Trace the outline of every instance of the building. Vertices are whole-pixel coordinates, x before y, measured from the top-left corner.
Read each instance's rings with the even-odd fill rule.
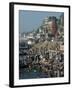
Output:
[[[29,33],[27,36],[27,39],[31,39],[29,38],[34,39],[34,34],[33,33]]]
[[[43,21],[42,27],[44,31],[44,33],[49,33],[55,36],[56,34],[57,36],[57,26],[56,17],[52,16],[54,17],[46,17]]]
[[[60,22],[63,27],[64,24],[64,13],[62,13],[60,17]]]
[[[31,45],[35,44],[35,40],[33,38],[29,38],[27,41],[27,44],[30,45]]]
[[[36,36],[37,39],[40,39],[41,36],[39,32]]]
[[[64,45],[60,45],[60,51],[64,51]]]
[[[48,33],[48,17],[46,17],[43,21],[42,28],[44,31],[44,33]]]

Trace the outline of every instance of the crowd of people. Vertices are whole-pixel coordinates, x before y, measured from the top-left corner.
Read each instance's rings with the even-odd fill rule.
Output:
[[[30,71],[33,67],[34,68],[41,70],[40,71],[48,75],[45,76],[48,77],[46,76],[51,77],[60,77],[64,76],[64,56],[63,52],[53,50],[49,50],[45,48],[44,49],[42,48],[39,50],[37,47],[34,51],[34,49],[22,50],[20,51],[22,51],[22,55],[19,56],[21,56],[19,61],[20,61],[21,64],[19,64],[25,68],[29,68]]]

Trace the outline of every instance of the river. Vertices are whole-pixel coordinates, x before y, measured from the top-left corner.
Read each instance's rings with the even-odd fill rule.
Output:
[[[44,73],[38,70],[34,69],[29,70],[28,68],[24,69],[23,67],[22,69],[20,69],[19,75],[19,79],[27,79],[40,78],[48,78],[48,74],[46,73]]]

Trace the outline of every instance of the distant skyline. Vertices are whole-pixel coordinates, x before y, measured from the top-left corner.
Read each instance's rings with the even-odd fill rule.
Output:
[[[33,30],[33,29],[36,30],[42,23],[43,19],[50,16],[54,16],[58,18],[60,17],[63,12],[55,12],[41,11],[32,11],[28,10],[30,11],[26,10],[19,10],[19,31],[20,33],[25,32],[29,32]]]

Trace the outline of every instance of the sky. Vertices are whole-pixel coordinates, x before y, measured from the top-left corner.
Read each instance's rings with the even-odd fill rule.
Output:
[[[25,32],[29,32],[33,30],[33,29],[36,30],[42,23],[43,19],[47,17],[48,15],[48,17],[51,16],[56,16],[58,19],[62,13],[63,12],[50,12],[46,11],[48,12],[44,11],[32,11],[28,10],[30,11],[26,10],[19,10],[19,32],[21,33]]]

